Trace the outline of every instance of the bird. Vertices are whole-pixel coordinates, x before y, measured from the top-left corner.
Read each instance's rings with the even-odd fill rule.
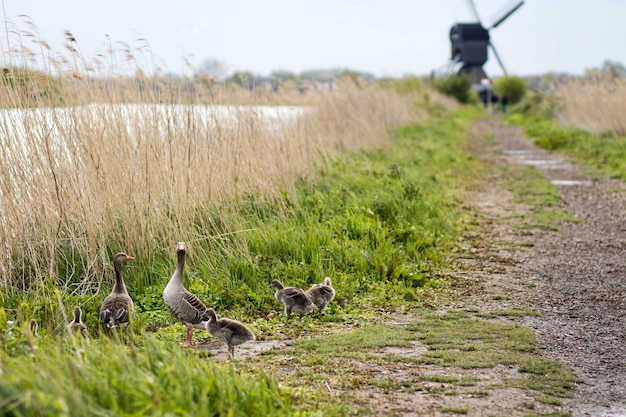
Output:
[[[311,300],[319,309],[320,314],[327,306],[334,298],[336,293],[332,285],[331,278],[327,276],[322,284],[316,284],[311,287],[306,293],[306,294]]]
[[[306,294],[303,290],[293,287],[284,287],[281,281],[277,280],[273,280],[269,286],[276,289],[275,298],[285,306],[285,313],[287,317],[286,321],[288,321],[292,312],[300,315],[302,319],[302,315],[308,313],[313,310],[316,306]]]
[[[177,267],[170,280],[164,289],[163,294],[163,299],[166,306],[172,315],[183,322],[187,327],[187,334],[183,346],[188,347],[192,345],[193,329],[206,329],[207,320],[203,316],[207,309],[200,299],[185,288],[183,284],[183,272],[186,254],[186,246],[184,242],[177,243],[177,252],[178,262]]]
[[[30,334],[34,337],[38,337],[38,323],[35,319],[31,319],[29,323],[29,328]]]
[[[85,339],[88,339],[88,330],[86,325],[82,322],[81,318],[82,312],[80,306],[74,306],[74,316],[73,321],[68,324],[68,329],[72,335],[79,334]]]
[[[125,261],[134,260],[134,258],[124,253],[119,253],[114,256],[115,283],[111,292],[104,300],[100,310],[100,317],[103,324],[110,328],[114,328],[120,326],[126,326],[129,324],[130,316],[134,314],[134,306],[133,301],[129,295],[124,282],[122,274],[122,265]]]
[[[244,324],[236,320],[225,318],[219,318],[213,308],[209,308],[203,313],[203,318],[207,320],[206,325],[206,329],[210,334],[223,340],[228,345],[229,358],[234,358],[234,354],[235,346],[242,344],[249,341],[254,341],[255,337],[251,330],[247,328]]]

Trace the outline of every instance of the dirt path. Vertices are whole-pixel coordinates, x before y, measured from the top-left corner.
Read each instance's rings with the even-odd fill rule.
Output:
[[[546,178],[556,184],[563,199],[561,207],[583,221],[563,223],[559,231],[523,230],[515,227],[512,214],[524,209],[514,205],[495,177],[493,187],[480,193],[475,202],[491,226],[487,228],[491,242],[519,242],[525,250],[510,250],[510,244],[496,245],[501,271],[486,282],[486,294],[504,294],[511,296],[510,304],[527,306],[540,312],[541,317],[525,318],[523,323],[535,332],[543,355],[565,362],[584,382],[578,385],[572,398],[564,401],[564,408],[575,416],[626,416],[626,184],[617,180],[590,178],[578,167],[559,156],[536,147],[516,129],[505,127],[495,119],[479,122],[478,128],[494,133],[496,154],[485,154],[490,163],[503,164],[521,163],[535,165]],[[474,261],[482,264],[489,263],[488,258]]]
[[[521,323],[536,333],[541,355],[564,362],[583,381],[575,387],[572,398],[564,400],[562,405],[542,402],[525,391],[502,382],[521,376],[517,367],[503,365],[475,368],[445,367],[424,363],[418,360],[428,348],[418,341],[412,341],[410,347],[389,347],[368,351],[366,355],[358,355],[320,358],[319,362],[302,360],[293,354],[292,340],[264,340],[242,346],[236,353],[249,366],[263,366],[292,385],[294,380],[326,390],[331,397],[346,400],[356,408],[347,410],[350,415],[359,415],[361,409],[370,409],[371,415],[448,417],[457,414],[473,416],[497,416],[562,415],[560,411],[569,411],[573,417],[626,417],[626,184],[614,180],[590,178],[581,169],[556,155],[536,147],[516,129],[504,126],[496,118],[480,121],[470,139],[470,150],[489,165],[505,168],[514,164],[534,164],[547,179],[556,183],[563,200],[561,207],[582,221],[562,223],[557,231],[519,227],[533,207],[520,205],[506,188],[501,169],[489,170],[491,176],[466,204],[468,213],[476,213],[478,229],[470,243],[470,252],[464,256],[458,291],[463,295],[448,308],[488,312],[523,307],[537,311],[542,315],[517,318],[497,318],[498,323]],[[382,324],[402,327],[414,323],[420,317],[391,315],[379,320]],[[217,359],[226,359],[225,345],[211,339],[202,347],[211,349]],[[494,144],[486,146],[482,138],[487,133],[493,134]],[[377,360],[377,356],[398,358],[398,360]],[[462,384],[464,379],[473,383]]]

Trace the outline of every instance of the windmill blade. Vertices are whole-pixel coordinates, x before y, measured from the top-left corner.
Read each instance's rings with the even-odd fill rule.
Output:
[[[504,74],[505,75],[507,75],[507,72],[505,67],[493,43],[490,40],[489,45],[490,46],[492,51]]]
[[[477,21],[482,24],[481,20],[479,15],[475,4],[473,0],[468,0],[469,6],[470,4],[470,9]]]
[[[511,7],[504,8],[505,12],[501,13],[499,18],[495,19],[493,24],[491,25],[489,29],[495,28],[498,26],[505,20],[509,17],[516,11],[524,4],[524,0],[520,0],[522,1],[518,1]]]

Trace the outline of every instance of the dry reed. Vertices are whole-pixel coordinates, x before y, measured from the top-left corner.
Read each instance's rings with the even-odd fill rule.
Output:
[[[89,62],[81,56],[71,33],[67,33],[69,57],[56,56],[34,30],[30,37],[41,49],[38,56],[23,48],[16,67],[6,69],[0,91],[0,211],[0,282],[10,289],[27,289],[38,283],[51,282],[65,290],[91,294],[99,286],[112,254],[122,249],[138,257],[149,257],[151,253],[171,250],[172,241],[208,239],[197,223],[211,221],[207,214],[246,193],[272,198],[285,191],[293,194],[295,182],[317,168],[334,152],[374,146],[388,146],[390,127],[421,118],[408,98],[370,83],[339,82],[333,91],[319,91],[305,96],[306,107],[259,107],[260,101],[289,101],[263,90],[259,93],[231,89],[200,77],[188,77],[178,82],[140,69],[130,47],[122,47],[123,60],[112,51]],[[39,71],[19,70],[28,66],[44,69]]]
[[[622,77],[600,76],[574,79],[562,85],[557,86],[554,91],[556,95],[560,97],[561,107],[557,114],[559,121],[567,126],[574,126],[598,134],[608,134],[626,135],[626,78]]]

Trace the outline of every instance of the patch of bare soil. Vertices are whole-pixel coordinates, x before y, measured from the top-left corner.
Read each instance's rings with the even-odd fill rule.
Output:
[[[496,153],[489,153],[485,157],[498,164],[530,164],[536,166],[545,177],[557,186],[563,200],[560,207],[581,219],[580,223],[567,222],[559,225],[559,232],[517,228],[511,214],[523,212],[526,208],[514,205],[497,178],[493,178],[493,186],[478,193],[475,203],[485,218],[484,225],[497,256],[479,256],[473,260],[477,269],[487,271],[494,262],[499,265],[486,283],[484,295],[473,297],[468,303],[490,304],[489,296],[505,294],[512,298],[507,301],[497,300],[498,305],[525,306],[539,311],[542,316],[525,318],[522,322],[535,333],[543,355],[565,363],[584,381],[575,388],[573,398],[564,401],[564,408],[575,416],[626,416],[626,185],[621,181],[604,178],[594,178],[584,173],[581,168],[560,156],[537,147],[513,128],[507,127],[493,119],[481,122],[479,127],[494,133]]]

